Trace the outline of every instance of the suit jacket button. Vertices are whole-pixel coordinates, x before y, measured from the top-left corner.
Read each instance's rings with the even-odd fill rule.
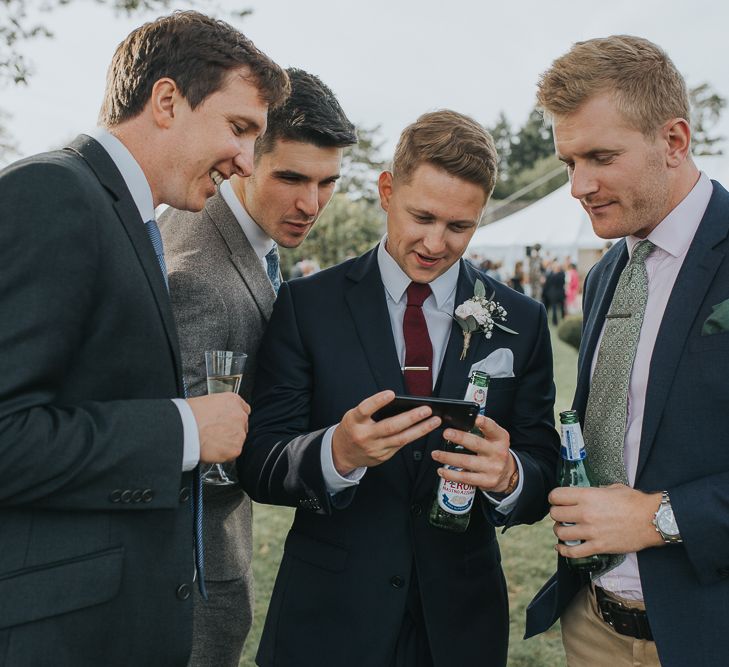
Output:
[[[131,501],[132,495],[132,491],[127,489],[122,492],[121,497],[121,501],[124,503],[128,503]]]
[[[142,491],[142,501],[146,503],[148,503],[152,501],[154,495],[152,490],[150,489],[146,489]]]
[[[137,503],[141,501],[142,497],[142,491],[139,489],[135,489],[132,493],[132,494],[131,498],[133,502]]]
[[[179,600],[186,600],[190,597],[191,593],[190,586],[187,584],[181,584],[176,591],[176,595]]]
[[[420,504],[416,503],[411,506],[411,511],[414,516],[420,516],[422,513],[422,507]]]
[[[182,503],[186,503],[190,498],[190,488],[188,487],[183,487],[180,489],[179,496],[179,502]]]
[[[112,503],[116,503],[120,502],[122,493],[120,489],[116,489],[111,492],[109,498]]]
[[[717,570],[718,575],[722,578],[726,578],[729,577],[729,567],[722,567]]]
[[[391,586],[397,589],[399,589],[403,587],[405,582],[403,578],[399,576],[393,576],[390,580],[390,582]]]

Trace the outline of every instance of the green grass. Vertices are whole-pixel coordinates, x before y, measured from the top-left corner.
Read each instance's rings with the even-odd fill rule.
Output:
[[[564,667],[564,658],[558,625],[542,635],[524,642],[523,638],[526,606],[543,583],[554,571],[556,560],[551,523],[548,519],[534,526],[518,526],[499,536],[502,553],[502,560],[508,584],[511,609],[509,667]],[[293,517],[293,509],[260,505],[254,505],[254,553],[253,566],[256,585],[256,600],[253,627],[247,640],[240,667],[252,667],[274,581],[281,558],[284,540]],[[557,394],[555,413],[569,408],[574,393],[577,355],[576,351],[558,339],[552,329],[552,344],[554,352],[554,369]]]

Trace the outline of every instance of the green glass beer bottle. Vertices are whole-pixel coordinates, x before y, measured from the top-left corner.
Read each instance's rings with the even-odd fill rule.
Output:
[[[464,532],[468,526],[476,492],[476,488],[471,485],[456,482],[452,482],[439,478],[436,488],[436,492],[429,516],[430,523],[436,527],[455,532]],[[470,377],[464,400],[476,402],[479,406],[479,414],[484,414],[490,377],[487,373],[480,371],[473,371]],[[459,445],[455,445],[449,441],[445,441],[444,451],[468,454],[473,453]],[[480,436],[480,432],[476,426],[470,432]],[[462,469],[449,466],[444,466],[449,469],[459,471]]]
[[[592,487],[591,474],[586,458],[585,447],[577,412],[573,410],[568,410],[559,413],[561,428],[561,462],[558,480],[559,487]],[[569,566],[578,571],[586,572],[601,569],[608,563],[605,555],[596,554],[588,557],[566,559]],[[567,540],[563,543],[568,546],[576,546],[581,544],[582,540]],[[561,525],[569,526],[574,524],[565,522]]]

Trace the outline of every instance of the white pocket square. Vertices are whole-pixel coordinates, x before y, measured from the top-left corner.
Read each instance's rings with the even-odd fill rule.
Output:
[[[514,358],[512,350],[505,348],[499,348],[490,354],[485,358],[473,364],[470,372],[479,371],[487,373],[493,378],[505,378],[514,377],[513,366],[513,362]]]

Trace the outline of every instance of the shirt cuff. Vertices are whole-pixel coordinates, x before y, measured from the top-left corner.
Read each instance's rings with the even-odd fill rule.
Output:
[[[337,425],[331,427],[324,433],[320,453],[320,458],[324,481],[329,494],[334,495],[350,487],[358,484],[366,472],[367,468],[365,467],[356,468],[347,475],[343,476],[339,474],[334,465],[332,451],[332,443],[333,433]]]
[[[176,399],[171,399],[179,411],[182,422],[184,438],[183,443],[183,450],[182,471],[185,472],[189,471],[196,467],[199,462],[200,456],[199,432],[194,415],[189,405],[185,399],[178,398]]]
[[[519,478],[516,489],[511,494],[500,500],[495,499],[486,492],[482,491],[483,494],[494,507],[496,511],[504,515],[509,514],[516,504],[523,488],[523,468],[519,458],[514,451],[509,450],[511,455],[514,457],[519,473]]]

